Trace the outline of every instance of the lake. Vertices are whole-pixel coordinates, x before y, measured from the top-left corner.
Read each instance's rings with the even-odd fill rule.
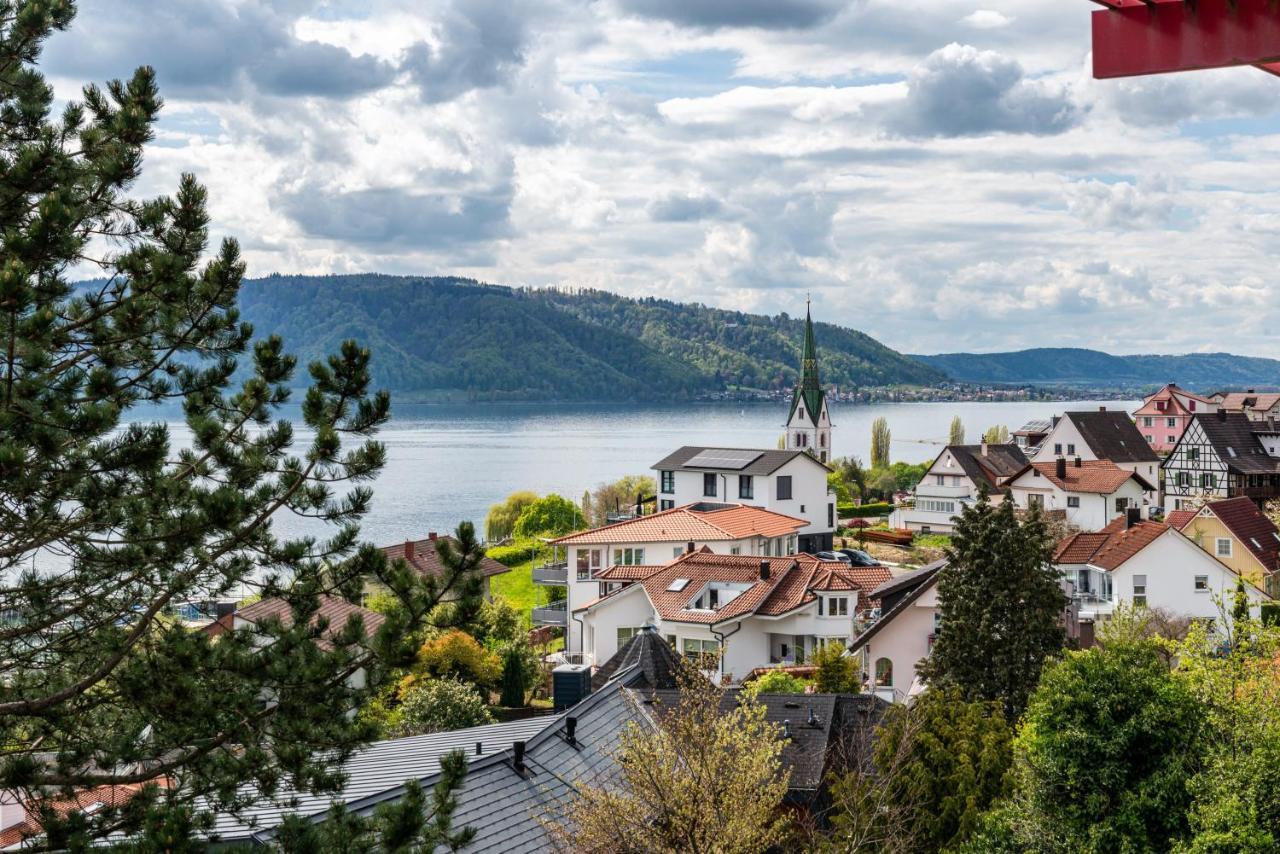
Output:
[[[374,484],[374,507],[362,526],[365,538],[384,545],[453,529],[460,520],[471,519],[480,530],[489,507],[517,489],[559,493],[575,501],[588,489],[628,474],[648,473],[651,465],[681,445],[775,448],[788,410],[784,404],[705,404],[680,406],[592,405],[569,404],[395,405],[393,417],[378,436],[388,450],[388,464]],[[1065,409],[1136,409],[1138,401],[1065,402],[915,403],[832,406],[834,455],[868,458],[871,422],[880,415],[887,418],[892,432],[892,459],[916,462],[932,459],[946,440],[951,419],[958,414],[965,425],[969,440],[976,442],[983,430],[1000,423],[1013,430],[1032,418],[1046,418]],[[276,530],[285,535],[303,530],[297,520],[280,517]],[[190,442],[186,426],[179,421],[171,424],[176,445]],[[300,442],[310,438],[298,431]]]

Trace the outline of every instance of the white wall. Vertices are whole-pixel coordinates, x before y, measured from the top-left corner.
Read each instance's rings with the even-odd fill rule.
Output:
[[[1132,605],[1133,575],[1146,575],[1147,607],[1166,609],[1176,614],[1218,619],[1222,616],[1215,597],[1225,601],[1228,613],[1234,600],[1237,575],[1180,533],[1171,530],[1157,539],[1113,572],[1113,594],[1116,601]],[[1202,592],[1194,590],[1195,575],[1208,575],[1208,589]],[[1254,604],[1253,615],[1258,616],[1257,606],[1263,598],[1259,591],[1247,585],[1251,600]]]
[[[1035,455],[1030,458],[1032,462],[1051,462],[1060,456],[1074,457],[1078,456],[1083,460],[1094,460],[1099,459],[1089,447],[1072,421],[1064,416],[1060,418],[1057,425],[1044,440]],[[1061,445],[1061,451],[1055,451],[1055,445]]]
[[[929,655],[929,635],[934,632],[934,615],[938,609],[937,589],[935,585],[899,613],[887,624],[860,650],[863,660],[863,666],[869,680],[875,678],[876,660],[887,657],[893,664],[893,692],[895,701],[904,702],[916,678],[917,664]]]
[[[657,616],[643,587],[636,584],[620,593],[611,601],[583,614],[569,616],[571,625],[577,628],[579,619],[585,633],[583,651],[593,656],[593,662],[597,665],[604,663],[618,651],[617,628],[634,628],[657,622]]]
[[[1031,494],[1043,495],[1043,509],[1048,510],[1064,510],[1067,522],[1085,531],[1098,531],[1119,515],[1115,509],[1116,498],[1128,498],[1128,507],[1143,507],[1144,492],[1135,480],[1128,480],[1112,494],[1104,495],[1093,493],[1068,493],[1056,486],[1044,475],[1036,477],[1033,469],[1025,473],[1010,485],[1016,507],[1029,508]],[[1068,496],[1079,497],[1079,507],[1068,507]]]

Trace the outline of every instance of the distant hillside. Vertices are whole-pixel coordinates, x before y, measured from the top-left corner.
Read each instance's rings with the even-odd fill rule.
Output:
[[[1261,386],[1280,386],[1280,360],[1219,353],[1200,353],[1181,355],[1143,355],[1117,356],[1094,350],[1069,348],[1040,348],[1011,352],[982,354],[962,353],[913,356],[918,360],[945,372],[958,382],[1044,385],[1052,384],[1115,388],[1133,388],[1157,385],[1172,381],[1188,388],[1208,392],[1220,387]]]
[[[655,300],[633,300],[599,292],[569,294],[486,285],[465,279],[349,275],[324,277],[274,276],[245,282],[241,295],[242,312],[259,336],[278,332],[304,363],[334,351],[341,340],[351,337],[373,348],[375,383],[407,397],[450,393],[495,400],[677,400],[734,386],[786,388],[795,383],[803,320],[765,317]],[[946,379],[941,372],[887,348],[860,332],[820,323],[817,329],[824,381],[841,385],[926,384]]]

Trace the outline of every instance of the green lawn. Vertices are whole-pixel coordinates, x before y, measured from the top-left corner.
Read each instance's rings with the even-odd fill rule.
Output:
[[[551,589],[547,586],[534,584],[532,578],[532,570],[535,565],[535,559],[510,566],[510,572],[492,577],[490,581],[491,589],[495,597],[500,597],[506,601],[527,617],[534,605],[543,605],[550,601],[548,595]]]

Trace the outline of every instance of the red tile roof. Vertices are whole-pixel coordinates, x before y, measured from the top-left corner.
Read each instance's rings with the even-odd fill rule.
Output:
[[[1280,393],[1256,393],[1255,392],[1231,392],[1226,394],[1221,403],[1222,408],[1233,411],[1242,411],[1247,404],[1249,409],[1258,410],[1268,410],[1275,406],[1280,400]]]
[[[1181,531],[1192,520],[1198,515],[1198,511],[1194,510],[1174,510],[1166,514],[1165,518],[1165,522],[1172,527]]]
[[[424,576],[439,577],[445,573],[437,548],[437,541],[444,540],[457,547],[457,540],[452,537],[432,535],[426,539],[414,541],[406,541],[401,544],[380,547],[390,560],[403,558],[418,572]],[[509,572],[509,568],[486,556],[481,559],[479,567],[484,577],[488,577]]]
[[[1118,517],[1099,532],[1078,533],[1061,541],[1055,549],[1054,562],[1060,564],[1087,564],[1106,570],[1114,570],[1171,529],[1167,524],[1146,520],[1140,521],[1129,527],[1124,517]]]
[[[570,534],[553,541],[557,545],[608,544],[622,542],[665,542],[738,540],[753,537],[776,538],[792,534],[807,525],[809,521],[748,505],[736,504],[714,509],[698,509],[698,504],[690,504],[641,517]]]
[[[1266,573],[1275,572],[1280,565],[1280,545],[1277,528],[1247,496],[1218,501],[1209,502],[1204,506],[1215,515],[1231,533],[1262,565]]]
[[[40,805],[47,806],[63,818],[82,811],[89,810],[99,804],[113,808],[122,806],[149,786],[168,788],[168,781],[162,777],[147,783],[100,786],[77,791],[70,797],[51,797],[42,802],[31,802],[23,804],[25,814],[23,821],[0,831],[0,848],[7,849],[41,834],[43,829],[40,819]]]
[[[334,596],[321,596],[320,606],[312,618],[312,624],[324,618],[328,623],[327,637],[335,636],[343,630],[352,617],[360,615],[367,640],[372,639],[385,620],[383,615]],[[256,601],[238,610],[232,617],[251,623],[257,623],[271,618],[278,619],[286,628],[292,624],[293,612],[289,603],[282,598],[275,597]],[[214,637],[228,630],[234,624],[233,619],[223,619],[210,624],[201,630]],[[322,638],[318,643],[326,648],[330,645]]]
[[[1065,478],[1057,478],[1056,462],[1039,462],[1028,465],[1018,477],[1033,468],[1054,485],[1067,492],[1097,493],[1106,495],[1114,492],[1130,479],[1135,479],[1144,490],[1149,491],[1155,489],[1137,474],[1121,468],[1109,460],[1094,460],[1080,461],[1078,466],[1075,461],[1067,461]]]

